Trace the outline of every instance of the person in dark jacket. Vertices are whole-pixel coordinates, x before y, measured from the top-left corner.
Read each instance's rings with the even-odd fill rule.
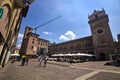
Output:
[[[28,65],[29,59],[27,56],[26,61],[26,65]]]

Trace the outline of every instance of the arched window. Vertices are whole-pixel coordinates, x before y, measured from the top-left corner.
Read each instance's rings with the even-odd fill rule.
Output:
[[[80,50],[81,48],[81,44],[79,42],[76,47],[77,50]]]
[[[61,47],[59,47],[59,51],[62,51],[64,49]]]
[[[55,48],[54,47],[54,51],[57,51],[59,49]]]
[[[74,50],[74,46],[72,45],[70,45],[69,48],[70,50]]]
[[[90,42],[86,42],[85,45],[85,47],[91,47],[92,44]]]
[[[64,49],[65,50],[69,49],[65,46]]]

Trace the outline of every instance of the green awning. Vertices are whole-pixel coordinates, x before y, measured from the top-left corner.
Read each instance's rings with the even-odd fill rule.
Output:
[[[120,54],[120,52],[115,52],[113,53],[108,53],[111,54]]]

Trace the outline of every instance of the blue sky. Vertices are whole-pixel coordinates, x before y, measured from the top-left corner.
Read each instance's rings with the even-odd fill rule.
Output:
[[[92,35],[91,34],[90,27],[88,23],[88,15],[92,14],[94,10],[102,10],[103,7],[109,17],[109,23],[113,37],[114,38],[117,40],[117,34],[120,33],[120,9],[120,0],[35,0],[35,2],[34,3],[30,5],[30,9],[29,10],[26,18],[23,18],[23,19],[19,33],[18,39],[17,43],[19,47],[20,46],[25,29],[26,26],[35,27],[36,27],[48,21],[61,15],[62,15],[62,17],[52,22],[41,27],[37,30],[37,32],[40,36],[39,37],[50,41],[51,43],[55,42],[57,43],[64,42],[66,41],[75,39],[84,37]]]

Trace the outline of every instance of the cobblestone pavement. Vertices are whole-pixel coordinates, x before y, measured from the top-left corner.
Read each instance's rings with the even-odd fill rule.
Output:
[[[74,63],[70,64],[65,62],[59,62],[51,61],[52,64],[55,64],[67,66],[73,66],[77,67],[81,68],[79,67],[83,68],[87,68],[91,69],[89,68],[93,69],[97,69],[106,70],[115,71],[119,71],[120,73],[120,65],[119,67],[110,65],[108,65],[106,64],[110,62],[108,61],[92,61],[80,63]]]
[[[79,63],[71,64],[63,62],[59,62],[49,61],[47,65],[47,67],[39,66],[38,65],[38,61],[36,60],[30,60],[28,66],[24,65],[26,66],[20,66],[20,62],[16,62],[11,64],[9,64],[4,68],[1,70],[0,71],[0,80],[120,80],[120,67],[111,66],[107,66],[103,65],[107,62],[91,62]]]
[[[120,80],[120,74],[113,73],[105,72],[100,72],[91,77],[86,80]]]
[[[42,67],[38,66],[38,62],[36,61],[30,61],[28,66],[24,65],[26,66],[20,66],[20,63],[18,62],[13,63],[9,65],[2,70],[1,69],[0,80],[73,80],[78,77],[90,72],[92,71],[90,70],[86,70],[74,69],[76,68],[72,69],[69,67],[62,66],[50,64],[46,64],[48,65],[46,67],[40,66]]]

